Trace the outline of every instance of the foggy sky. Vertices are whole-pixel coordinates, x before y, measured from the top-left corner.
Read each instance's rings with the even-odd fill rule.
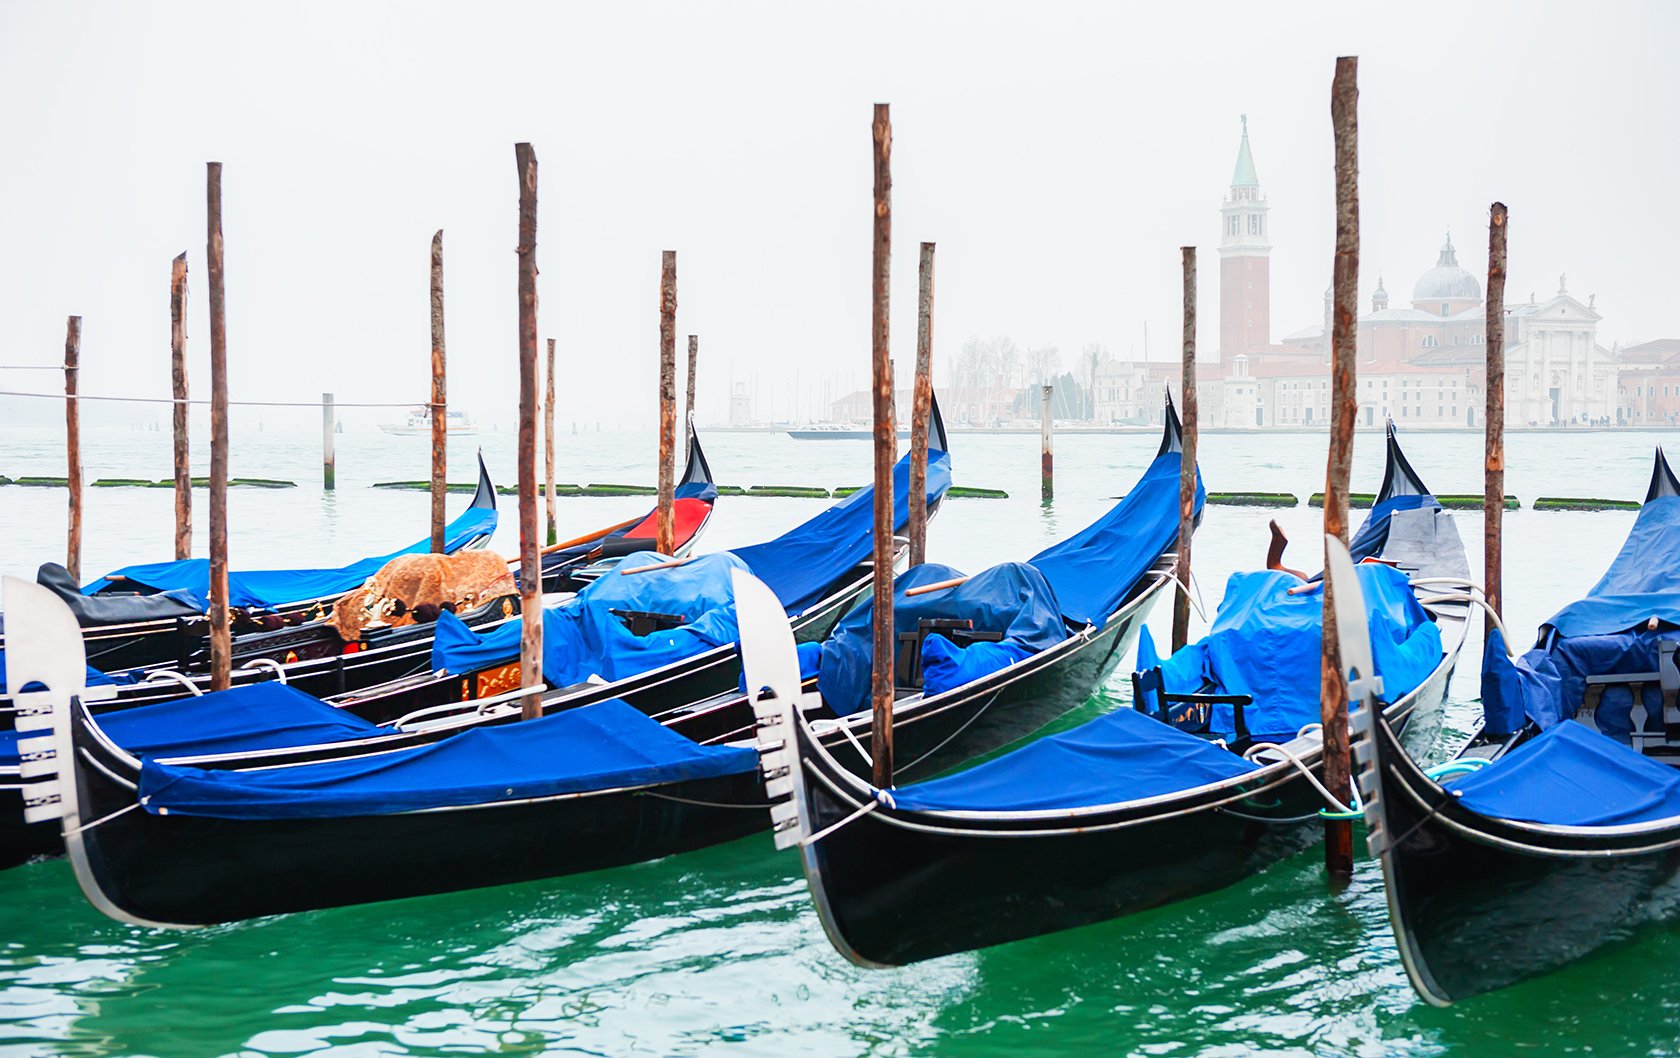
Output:
[[[890,101],[894,126],[893,344],[903,376],[914,356],[916,243],[938,242],[935,365],[948,368],[966,338],[1007,333],[1023,346],[1059,345],[1066,366],[1089,341],[1130,356],[1176,356],[1180,244],[1202,247],[1203,357],[1216,352],[1218,206],[1231,174],[1244,112],[1271,213],[1273,338],[1318,321],[1331,266],[1333,219],[1329,86],[1337,54],[1360,55],[1362,310],[1380,272],[1400,305],[1451,228],[1464,267],[1485,275],[1487,205],[1498,198],[1511,206],[1510,301],[1551,294],[1562,271],[1576,295],[1597,294],[1603,345],[1676,335],[1673,190],[1680,163],[1672,57],[1680,37],[1680,6],[1665,3],[1304,5],[1287,17],[1258,4],[388,4],[28,4],[0,3],[0,364],[59,362],[66,313],[84,315],[83,392],[167,395],[169,259],[187,249],[192,293],[189,350],[194,396],[209,395],[203,163],[223,161],[231,393],[237,399],[424,401],[428,385],[427,251],[433,230],[444,228],[451,402],[485,420],[512,421],[516,398],[515,141],[531,140],[540,159],[539,332],[560,341],[560,420],[641,428],[655,416],[660,250],[678,250],[680,335],[701,335],[700,418],[722,418],[730,377],[775,394],[781,417],[795,376],[810,393],[860,386],[868,371],[871,104]],[[0,389],[59,389],[61,376],[0,370]],[[0,397],[0,417],[57,419],[59,407]],[[114,424],[167,413],[87,407],[85,417]],[[362,425],[399,413],[345,414]]]

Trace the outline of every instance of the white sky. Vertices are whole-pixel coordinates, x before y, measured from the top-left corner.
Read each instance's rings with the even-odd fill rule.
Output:
[[[937,240],[936,364],[948,365],[965,338],[1006,332],[1022,345],[1058,344],[1066,363],[1088,341],[1140,356],[1146,320],[1155,357],[1173,356],[1178,324],[1178,246],[1202,246],[1203,352],[1217,348],[1217,215],[1246,111],[1259,175],[1272,207],[1273,338],[1319,320],[1334,239],[1328,88],[1337,54],[1361,56],[1362,305],[1381,273],[1400,304],[1451,228],[1464,266],[1485,273],[1486,208],[1496,197],[1511,206],[1511,300],[1550,293],[1566,271],[1572,293],[1597,294],[1603,344],[1680,334],[1674,309],[1680,4],[1300,4],[1286,17],[1264,4],[455,4],[32,4],[3,0],[0,20],[0,363],[57,363],[66,313],[84,315],[83,392],[167,394],[169,258],[189,250],[192,292],[189,358],[195,397],[209,395],[203,163],[223,161],[231,386],[234,399],[423,400],[428,387],[428,240],[444,227],[452,402],[485,420],[511,421],[516,400],[515,141],[533,141],[540,161],[540,334],[560,339],[561,419],[641,427],[655,414],[660,250],[679,251],[679,335],[701,334],[701,420],[723,416],[729,378],[753,382],[783,417],[796,374],[809,396],[862,383],[868,355],[872,103],[894,105],[894,349],[905,374],[913,355],[916,243]],[[0,398],[0,417],[55,419],[57,406]],[[59,376],[6,371],[0,388],[58,388]],[[106,410],[113,423],[154,414]]]

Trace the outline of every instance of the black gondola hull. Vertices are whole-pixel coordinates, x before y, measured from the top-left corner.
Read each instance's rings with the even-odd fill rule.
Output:
[[[133,764],[105,750],[78,719],[75,744],[89,766],[74,769],[80,819],[105,820],[73,837],[70,851],[83,887],[95,904],[141,924],[196,925],[547,878],[653,859],[739,837],[762,827],[763,810],[757,777],[752,773],[652,787],[437,811],[320,819],[240,821],[149,814],[135,805]]]
[[[1321,797],[1296,770],[1284,765],[1251,783],[1073,817],[1055,813],[1021,813],[1010,819],[991,814],[962,819],[943,813],[905,812],[881,805],[803,849],[806,871],[824,928],[837,949],[861,965],[895,966],[1105,921],[1224,888],[1319,840]],[[854,814],[860,806],[856,784],[835,775],[833,758],[812,752],[806,725],[795,725],[800,743],[805,830],[814,834]],[[1426,732],[1436,725],[1459,645],[1455,637],[1442,663],[1426,682],[1390,709],[1397,723]],[[1306,762],[1321,775],[1316,752]]]
[[[1363,769],[1379,786],[1366,811],[1380,815],[1370,835],[1385,876],[1390,915],[1408,974],[1421,995],[1434,1005],[1445,1005],[1556,970],[1620,942],[1655,923],[1680,919],[1680,826],[1632,832],[1619,828],[1547,828],[1489,818],[1467,809],[1414,765],[1388,726],[1377,724]]]

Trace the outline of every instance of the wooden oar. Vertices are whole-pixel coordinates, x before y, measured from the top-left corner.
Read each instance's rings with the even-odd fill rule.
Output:
[[[602,538],[620,529],[628,528],[645,520],[646,516],[642,515],[573,539],[546,546],[539,550],[539,556],[543,556],[572,547]],[[505,559],[510,566],[518,566],[519,558],[515,556]]]
[[[917,596],[959,586],[967,581],[970,577],[964,576],[939,582],[923,585],[908,589],[905,593],[906,597]]]
[[[623,575],[627,575],[652,571],[669,570],[687,564],[699,556],[690,556],[667,563],[659,563],[628,569],[621,571]]]

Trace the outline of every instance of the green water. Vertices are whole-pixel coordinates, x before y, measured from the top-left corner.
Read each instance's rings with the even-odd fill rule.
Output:
[[[187,933],[135,929],[105,919],[81,898],[67,863],[46,861],[0,875],[0,1055],[283,1055],[642,1054],[1143,1055],[1664,1055],[1680,1053],[1680,931],[1656,930],[1577,967],[1442,1011],[1423,1005],[1406,981],[1389,932],[1380,873],[1363,860],[1345,890],[1329,888],[1315,848],[1220,893],[1125,919],[899,970],[867,971],[849,965],[829,947],[811,907],[797,859],[760,836],[655,863],[531,884],[281,917]],[[1458,703],[1452,717],[1461,724],[1472,711]]]
[[[38,863],[0,873],[0,1058],[42,1055],[690,1055],[1253,1055],[1680,1055],[1680,931],[1657,930],[1565,971],[1442,1011],[1423,1005],[1406,982],[1389,930],[1379,873],[1365,861],[1344,891],[1330,891],[1315,848],[1222,892],[1122,920],[895,971],[860,971],[833,953],[812,910],[797,859],[760,836],[660,862],[510,887],[303,914],[180,934],[136,929],[109,921],[83,900],[65,862]],[[958,436],[957,480],[1009,489],[1010,501],[953,501],[930,529],[930,554],[966,570],[1031,553],[1096,517],[1154,455],[1152,437],[1059,438],[1057,504],[1039,508],[1037,438]],[[368,490],[365,483],[403,476],[424,453],[377,434],[343,435],[338,494],[245,492],[232,499],[233,552],[254,567],[398,546],[424,531],[426,498]],[[1632,515],[1518,511],[1506,515],[1506,609],[1515,642],[1598,577],[1626,533]],[[1514,436],[1510,487],[1515,494],[1642,496],[1656,435]],[[1203,438],[1207,487],[1312,492],[1324,462],[1321,438]],[[769,481],[800,465],[815,482],[867,481],[867,448],[728,434],[706,441],[721,480]],[[1259,564],[1273,516],[1300,542],[1314,539],[1319,513],[1304,507],[1279,512],[1212,507],[1194,541],[1200,593],[1212,606],[1227,573]],[[168,554],[171,500],[166,491],[107,489],[89,497],[88,569]],[[0,508],[0,569],[25,575],[63,545],[63,496],[12,488]],[[822,501],[759,499],[720,503],[704,548],[754,541],[817,512]],[[1407,441],[1413,465],[1440,492],[1476,492],[1481,456],[1475,436],[1422,435]],[[646,480],[652,473],[642,445],[609,435],[581,437],[566,455],[567,480]],[[91,473],[168,464],[167,438],[120,434],[85,444]],[[312,481],[318,434],[284,446],[270,433],[242,471]],[[1454,684],[1448,729],[1462,734],[1474,720],[1479,637],[1471,637]],[[39,436],[3,432],[17,472],[61,473],[51,432]],[[566,524],[606,524],[646,509],[644,498],[562,500]],[[1374,488],[1381,474],[1381,444],[1361,434],[1353,480]],[[1480,566],[1476,512],[1459,512],[1473,568]],[[510,440],[485,440],[494,473],[507,478]],[[1170,614],[1163,605],[1150,622],[1163,643]],[[505,527],[496,547],[514,549]]]

